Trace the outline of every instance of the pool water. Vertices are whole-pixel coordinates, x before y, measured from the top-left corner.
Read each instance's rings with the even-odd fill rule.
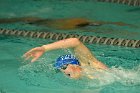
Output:
[[[71,50],[60,50],[48,52],[44,55],[35,63],[31,63],[28,61],[24,61],[22,57],[23,54],[28,50],[34,47],[53,42],[52,40],[33,39],[29,38],[25,38],[9,37],[1,36],[0,43],[1,43],[0,48],[1,52],[0,57],[1,66],[0,64],[0,88],[1,90],[6,92],[7,93],[23,93],[27,92],[28,93],[32,92],[39,93],[46,93],[46,91],[50,93],[59,92],[67,92],[69,93],[74,92],[82,93],[86,92],[97,93],[130,93],[139,93],[140,78],[140,71],[139,67],[140,67],[139,63],[140,59],[139,55],[140,51],[139,49],[136,49],[120,47],[95,45],[90,45],[86,44],[92,51],[98,59],[102,61],[104,63],[109,66],[112,72],[110,73],[104,72],[106,73],[98,73],[93,71],[99,78],[95,80],[85,79],[87,78],[82,78],[78,80],[71,79],[59,72],[57,72],[53,69],[52,65],[55,60],[59,55],[66,54],[72,52]]]
[[[65,93],[63,92],[72,93],[86,93],[84,92],[91,93],[139,93],[140,89],[140,48],[132,48],[113,46],[103,45],[85,44],[94,54],[98,59],[104,63],[110,68],[111,72],[98,73],[97,71],[93,71],[93,75],[100,77],[97,79],[91,80],[84,77],[78,80],[71,79],[59,72],[54,70],[53,63],[58,56],[64,54],[73,53],[72,49],[49,51],[44,55],[35,63],[30,63],[30,61],[26,61],[21,57],[25,52],[34,47],[39,46],[53,42],[53,40],[45,39],[26,38],[18,37],[6,36],[0,35],[0,93],[33,93],[31,92],[38,93],[54,93],[58,92]],[[73,18],[78,17],[87,18],[93,20],[111,21],[115,22],[120,21],[135,25],[137,27],[128,27],[126,26],[122,27],[111,25],[107,25],[96,27],[86,27],[81,29],[65,30],[58,30],[42,26],[31,25],[20,22],[19,23],[5,24],[0,24],[1,28],[13,29],[26,30],[43,30],[65,33],[74,33],[88,35],[92,35],[90,34],[101,36],[122,38],[135,39],[140,39],[139,34],[140,36],[140,30],[139,26],[140,26],[139,14],[140,10],[139,7],[135,7],[124,5],[105,3],[94,2],[89,0],[88,2],[82,1],[68,1],[60,0],[62,1],[52,0],[32,0],[28,1],[22,0],[2,0],[0,3],[0,18],[6,18],[19,17],[32,16],[46,18]]]
[[[82,0],[75,0],[77,1],[69,0],[31,0],[27,2],[28,1],[22,0],[1,0],[0,3],[0,9],[1,7],[0,14],[0,18],[10,18],[29,17],[37,17],[47,19],[54,19],[73,18],[82,18],[87,19],[90,21],[96,21],[115,22],[121,22],[133,25],[134,26],[119,26],[115,25],[107,24],[100,26],[89,26],[79,29],[65,30],[61,30],[50,28],[43,26],[34,25],[28,24],[22,22],[5,24],[0,24],[0,27],[11,29],[24,30],[38,30],[58,32],[66,33],[64,32],[71,33],[81,34],[88,35],[94,35],[112,37],[132,39],[140,39],[139,34],[140,36],[140,22],[139,18],[140,8],[138,7],[130,6],[119,4],[108,3],[100,2],[96,2],[96,0],[86,0],[88,1]]]

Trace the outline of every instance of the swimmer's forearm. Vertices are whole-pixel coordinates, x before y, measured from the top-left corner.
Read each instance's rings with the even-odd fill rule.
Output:
[[[74,48],[75,53],[80,59],[84,60],[83,57],[84,57],[91,60],[96,60],[95,56],[94,58],[93,55],[87,47],[81,42],[80,41],[79,39],[75,38],[68,38],[70,39],[66,39],[55,42],[50,44],[45,45],[41,46],[47,51],[59,49],[70,48]]]
[[[74,48],[75,53],[77,57],[78,57],[80,61],[83,61],[87,63],[85,64],[88,64],[87,61],[89,62],[91,66],[98,68],[106,68],[106,66],[102,63],[98,61],[86,46],[81,42],[80,41],[79,39],[75,38],[68,38],[70,39],[66,39],[55,42],[50,44],[45,45],[41,46],[47,51],[59,49],[68,48]]]
[[[41,46],[47,51],[59,49],[68,48],[73,48],[78,46],[81,42],[76,38],[68,38],[70,39],[66,39],[55,42],[50,44],[45,45]]]

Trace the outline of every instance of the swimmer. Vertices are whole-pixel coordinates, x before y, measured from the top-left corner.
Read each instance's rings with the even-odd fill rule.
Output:
[[[44,54],[45,52],[53,50],[60,49],[73,48],[74,50],[74,55],[69,54],[67,55],[63,55],[59,57],[58,58],[55,63],[54,67],[70,77],[71,78],[77,79],[81,77],[82,76],[82,72],[87,71],[89,71],[85,68],[83,68],[81,67],[90,66],[92,68],[93,68],[99,71],[104,70],[108,69],[107,68],[107,66],[95,58],[94,56],[86,46],[81,42],[80,41],[79,39],[75,38],[68,38],[70,39],[66,39],[62,40],[49,44],[34,48],[30,50],[24,54],[25,59],[28,60],[30,58],[32,58],[31,62],[34,62]],[[91,76],[87,76],[87,77],[92,79],[95,77]]]
[[[66,18],[56,19],[52,19],[48,18],[48,19],[36,17],[21,17],[19,18],[4,18],[0,19],[0,24],[11,23],[21,22],[26,23],[32,25],[42,26],[51,28],[60,30],[64,30],[67,31],[65,30],[79,29],[83,29],[84,27],[91,26],[100,26],[104,25],[109,24],[120,26],[125,26],[134,27],[138,27],[132,24],[128,24],[123,22],[114,22],[104,21],[100,21],[92,20],[84,18]]]

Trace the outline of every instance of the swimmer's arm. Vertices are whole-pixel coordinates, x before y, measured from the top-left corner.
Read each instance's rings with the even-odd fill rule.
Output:
[[[101,69],[107,69],[107,66],[95,58],[94,56],[88,48],[81,42],[77,39],[79,43],[79,45],[77,45],[74,49],[77,56],[78,57],[79,57],[80,62],[84,64],[85,65],[89,65],[94,68]]]
[[[45,45],[41,46],[47,51],[59,49],[72,48],[76,48],[80,43],[78,39],[76,38],[71,38],[67,39],[64,39],[50,44]]]
[[[88,64],[88,63],[84,63],[85,62],[89,62],[89,63],[89,65],[95,67],[93,68],[97,68],[106,69],[107,68],[104,64],[97,60],[86,46],[81,42],[80,41],[79,39],[75,38],[68,38],[70,39],[66,39],[55,42],[50,44],[45,45],[41,46],[47,51],[64,48],[74,48],[75,53],[78,58],[79,58],[79,59],[81,63],[81,60],[84,64]]]

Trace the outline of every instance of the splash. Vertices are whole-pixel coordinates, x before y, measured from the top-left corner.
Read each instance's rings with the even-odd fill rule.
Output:
[[[102,71],[100,72],[94,69],[95,70],[91,70],[94,72],[89,74],[92,75],[96,78],[92,80],[93,81],[89,83],[90,88],[91,87],[95,87],[96,85],[96,87],[108,85],[113,83],[117,83],[115,82],[122,84],[120,85],[129,86],[135,86],[140,85],[140,77],[139,79],[140,75],[140,66],[137,67],[133,69],[125,69],[121,67],[117,68],[113,67],[106,71]]]
[[[47,87],[46,80],[49,78],[53,77],[54,73],[55,75],[55,70],[53,68],[53,64],[52,64],[48,62],[46,63],[45,59],[43,58],[38,61],[40,62],[32,63],[28,63],[28,65],[26,61],[26,64],[24,61],[24,65],[19,68],[18,71],[18,75],[20,79],[21,80],[26,81],[24,82],[28,85],[35,86]]]
[[[124,86],[135,86],[140,85],[140,65],[132,69],[125,69],[121,67],[115,68],[117,67],[112,67],[107,70],[103,71],[98,71],[95,69],[88,67],[86,68],[90,70],[90,72],[85,72],[82,74],[93,76],[94,78],[95,79],[91,79],[84,77],[82,77],[79,79],[78,80],[72,79],[66,76],[62,73],[58,73],[61,71],[56,70],[53,66],[54,60],[52,63],[52,59],[56,58],[54,56],[54,54],[50,54],[46,56],[48,57],[43,57],[39,60],[38,61],[40,62],[30,63],[26,63],[22,66],[19,69],[19,77],[20,79],[25,81],[27,85],[43,87],[47,88],[58,87],[57,84],[59,84],[63,86],[69,87],[80,88],[94,88],[98,87],[98,88],[103,86],[110,85],[117,82],[118,83]],[[73,53],[69,50],[65,50],[64,52],[68,52]],[[53,58],[49,58],[49,56],[53,57]],[[47,82],[49,81],[53,82],[51,83]],[[51,85],[53,86],[50,86]]]
[[[58,89],[60,86],[61,90],[63,87],[67,87],[71,88],[69,87],[80,88],[85,88],[87,84],[84,83],[88,83],[86,81],[89,81],[85,79],[85,81],[82,80],[75,80],[70,78],[66,76],[62,73],[58,73],[61,71],[54,69],[53,64],[52,62],[48,61],[46,63],[46,58],[42,58],[44,59],[39,60],[39,62],[35,63],[30,63],[29,65],[29,63],[20,67],[18,71],[18,75],[20,80],[24,81],[27,84],[25,85],[31,86],[35,86],[45,88],[54,88]]]

